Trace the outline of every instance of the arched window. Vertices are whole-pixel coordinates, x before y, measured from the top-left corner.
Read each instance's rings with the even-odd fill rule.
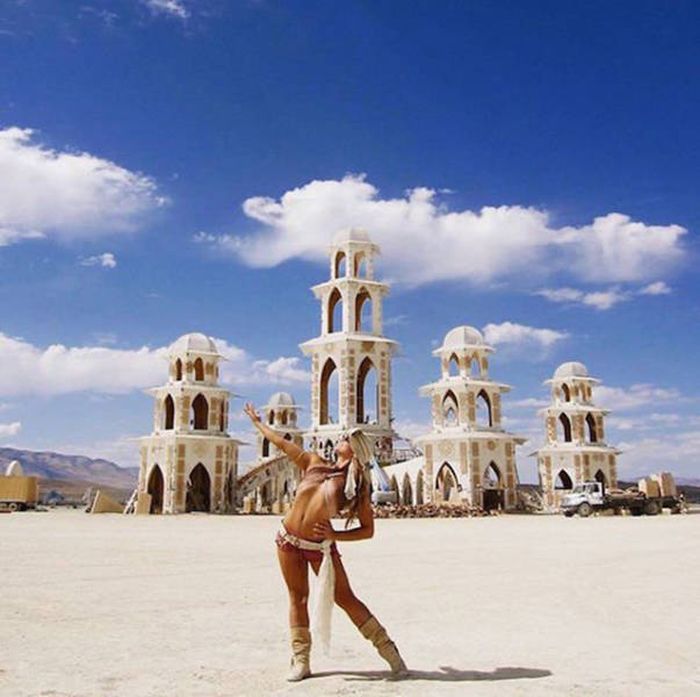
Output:
[[[372,330],[372,301],[369,293],[364,287],[357,293],[355,304],[355,331],[359,332],[370,333]]]
[[[339,378],[335,363],[331,358],[328,358],[322,370],[320,384],[320,424],[338,423],[338,396]]]
[[[448,374],[451,376],[459,376],[459,363],[458,358],[456,354],[452,354],[449,359],[448,364]]]
[[[292,441],[292,436],[290,433],[286,433],[284,436],[284,439],[290,441]]]
[[[367,261],[364,253],[361,252],[355,256],[354,269],[354,276],[362,278],[367,278]]]
[[[596,472],[595,476],[595,480],[601,483],[602,484],[604,489],[606,488],[607,484],[606,476],[605,476],[604,472],[600,469]]]
[[[555,483],[555,489],[560,490],[570,490],[574,487],[571,479],[569,475],[565,470],[561,470],[558,474]]]
[[[492,461],[484,472],[483,481],[483,488],[501,488],[502,482],[501,472],[495,462]]]
[[[186,509],[187,512],[210,512],[211,508],[211,479],[207,470],[202,463],[198,463],[191,472],[187,482]]]
[[[478,356],[474,356],[471,360],[470,365],[470,373],[471,377],[481,377],[481,365]]]
[[[151,495],[150,514],[162,514],[163,500],[164,480],[162,471],[157,463],[153,467],[149,475],[147,485],[147,493]]]
[[[413,505],[413,493],[410,478],[407,472],[404,475],[402,486],[402,497],[401,497],[403,505]]]
[[[598,443],[598,437],[596,424],[595,417],[591,413],[587,413],[585,421],[586,421],[589,438],[589,443]]]
[[[493,425],[492,418],[492,411],[491,402],[489,397],[485,390],[481,390],[478,394],[476,400],[476,419],[478,424],[491,427]]]
[[[262,457],[264,458],[269,457],[270,451],[270,443],[268,439],[267,438],[263,438],[262,445]]]
[[[421,505],[424,503],[423,494],[424,482],[424,478],[422,469],[418,471],[416,479],[416,484],[415,501],[416,505]]]
[[[362,362],[358,370],[356,390],[356,419],[358,423],[376,423],[378,419],[378,387],[376,370],[371,360],[367,356]]]
[[[570,389],[568,385],[564,383],[561,387],[562,391],[563,401],[568,402],[572,401],[571,400],[571,393]]]
[[[456,396],[452,390],[448,390],[443,398],[442,405],[443,419],[445,426],[452,426],[457,425],[459,420],[458,415],[458,404]]]
[[[572,442],[572,434],[571,423],[569,418],[565,413],[561,413],[558,420],[562,430],[563,440],[565,442]]]
[[[274,424],[275,413],[274,410],[270,410],[268,413],[268,424],[270,425]]]
[[[204,364],[202,358],[197,358],[194,362],[195,381],[204,381]]]
[[[347,261],[345,253],[343,251],[339,251],[335,257],[334,268],[334,278],[340,278],[345,276],[347,271]]]
[[[280,414],[280,423],[285,426],[288,422],[288,417],[287,412],[286,410],[282,410]]]
[[[174,427],[174,401],[171,395],[167,395],[164,401],[163,409],[164,413],[164,426],[163,426],[165,430],[172,430]]]
[[[331,333],[343,330],[342,329],[342,298],[340,292],[337,288],[334,288],[330,294],[328,302],[328,332]]]
[[[436,479],[436,489],[441,495],[443,501],[449,501],[451,497],[453,490],[457,489],[457,478],[453,469],[447,462],[443,463],[438,471]]]
[[[226,428],[226,401],[222,400],[219,416],[219,427],[221,432],[225,432]]]
[[[329,439],[324,445],[323,451],[323,455],[326,460],[332,461],[334,457],[334,445],[333,441]]]
[[[182,362],[180,358],[178,358],[175,363],[175,380],[177,381],[181,381],[183,377],[183,369]]]
[[[207,400],[202,394],[198,394],[192,402],[191,413],[191,423],[194,430],[208,430],[209,406]]]

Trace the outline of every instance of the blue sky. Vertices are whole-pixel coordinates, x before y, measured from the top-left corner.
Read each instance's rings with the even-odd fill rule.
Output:
[[[700,429],[698,236],[700,10],[694,2],[570,3],[215,2],[179,0],[67,1],[0,1],[0,245],[0,444],[102,455],[126,465],[136,462],[135,437],[150,430],[151,403],[140,390],[165,378],[162,348],[186,331],[199,330],[218,338],[230,359],[225,377],[235,391],[262,403],[273,390],[286,389],[308,405],[307,366],[296,345],[318,333],[319,310],[308,286],[326,279],[325,246],[338,228],[361,224],[384,249],[379,273],[394,284],[385,308],[386,334],[403,344],[394,366],[394,405],[398,429],[409,437],[426,429],[430,410],[416,390],[438,374],[431,350],[455,324],[479,326],[496,345],[491,375],[514,386],[506,412],[510,428],[531,438],[518,457],[522,479],[533,479],[534,465],[526,456],[543,437],[536,411],[548,397],[542,382],[564,360],[580,360],[603,382],[598,401],[612,409],[608,438],[626,451],[619,462],[623,476],[667,468],[685,476],[700,476]],[[245,439],[246,422],[238,418],[231,430]]]

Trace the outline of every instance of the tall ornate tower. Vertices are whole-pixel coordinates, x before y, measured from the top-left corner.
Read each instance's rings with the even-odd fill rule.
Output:
[[[557,368],[552,379],[546,381],[551,387],[551,405],[541,412],[545,419],[546,439],[544,446],[534,453],[537,457],[540,480],[546,505],[551,508],[557,507],[562,494],[581,482],[596,479],[608,487],[617,487],[616,458],[620,451],[605,443],[604,418],[609,412],[594,405],[592,401],[592,387],[601,381],[589,376],[586,366],[578,362],[567,362]]]
[[[359,425],[375,442],[376,454],[380,462],[389,462],[394,435],[391,424],[391,360],[398,344],[382,335],[382,303],[389,290],[388,285],[374,280],[374,260],[379,250],[364,230],[350,229],[337,234],[330,249],[330,280],[314,286],[312,290],[321,303],[321,335],[300,345],[304,354],[312,358],[311,425],[306,434],[311,440],[311,447],[328,453],[342,430]]]
[[[179,513],[193,511],[227,511],[231,509],[237,472],[238,442],[228,436],[228,406],[229,392],[218,385],[220,355],[213,340],[199,332],[181,336],[169,349],[169,378],[166,384],[148,391],[154,398],[154,422],[152,434],[141,439],[141,459],[138,490],[140,494],[150,494],[150,513]]]
[[[289,393],[283,392],[277,392],[270,398],[269,403],[261,407],[263,420],[274,430],[287,439],[303,448],[303,433],[297,424],[297,413],[300,408]],[[260,434],[257,435],[257,448],[258,460],[274,457],[284,454],[279,449]]]
[[[477,329],[469,326],[460,326],[448,331],[441,346],[432,353],[441,361],[441,375],[439,380],[420,388],[420,393],[431,398],[433,427],[431,432],[414,440],[424,450],[425,486],[424,499],[435,501],[464,502],[487,509],[512,508],[516,503],[516,488],[518,481],[515,454],[516,446],[525,442],[524,438],[506,432],[501,425],[501,395],[510,390],[510,386],[489,380],[489,354],[493,352]]]

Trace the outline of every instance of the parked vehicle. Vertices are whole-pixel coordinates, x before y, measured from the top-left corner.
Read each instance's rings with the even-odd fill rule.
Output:
[[[38,479],[34,476],[0,476],[0,509],[4,509],[12,511],[25,510],[36,506],[38,498]]]
[[[632,516],[650,515],[657,515],[665,508],[671,509],[675,513],[681,511],[681,503],[677,496],[649,496],[645,492],[635,489],[624,491],[615,490],[606,492],[603,483],[596,481],[587,481],[574,487],[571,492],[564,496],[561,503],[561,510],[565,516],[571,517],[577,514],[582,517],[589,517],[594,511],[609,510],[621,511],[627,509]]]

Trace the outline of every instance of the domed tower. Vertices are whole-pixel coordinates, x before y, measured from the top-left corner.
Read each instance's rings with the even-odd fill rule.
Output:
[[[319,336],[300,345],[304,354],[312,358],[311,427],[305,434],[311,439],[311,447],[329,453],[342,430],[358,426],[374,440],[376,453],[380,462],[388,462],[391,456],[394,433],[391,424],[391,359],[397,348],[396,342],[383,336],[382,321],[382,303],[389,290],[388,285],[374,280],[374,262],[379,250],[364,230],[350,229],[337,234],[330,248],[330,279],[312,288],[321,305],[321,332]]]
[[[425,473],[425,499],[435,501],[463,502],[488,509],[510,508],[515,506],[518,477],[516,466],[515,447],[527,441],[504,430],[502,426],[501,395],[509,391],[509,386],[489,379],[489,356],[495,350],[486,344],[482,335],[477,329],[469,326],[458,326],[445,335],[442,345],[432,353],[440,359],[441,373],[438,380],[420,388],[420,394],[431,398],[433,428],[430,433],[414,440],[423,449]]]
[[[285,438],[303,448],[303,433],[297,424],[297,418],[300,407],[296,405],[293,396],[286,392],[277,392],[270,398],[269,403],[261,407],[263,421]],[[284,454],[279,449],[260,434],[258,434],[257,441],[258,460],[274,457]]]
[[[228,435],[228,408],[229,392],[218,385],[220,355],[213,340],[200,333],[190,333],[179,338],[169,349],[169,379],[163,386],[147,390],[154,398],[153,433],[141,440],[141,461],[138,490],[142,494],[150,494],[150,513],[179,513],[193,511],[229,511],[234,497],[233,487],[237,476],[238,442]]]
[[[593,387],[601,381],[590,376],[585,365],[578,362],[566,362],[557,368],[552,378],[543,383],[551,387],[551,404],[541,412],[545,419],[546,435],[545,444],[533,454],[537,456],[540,480],[546,505],[552,508],[558,506],[561,495],[579,483],[596,479],[608,487],[617,487],[616,457],[620,452],[605,442],[605,417],[609,412],[594,405],[592,398]]]

